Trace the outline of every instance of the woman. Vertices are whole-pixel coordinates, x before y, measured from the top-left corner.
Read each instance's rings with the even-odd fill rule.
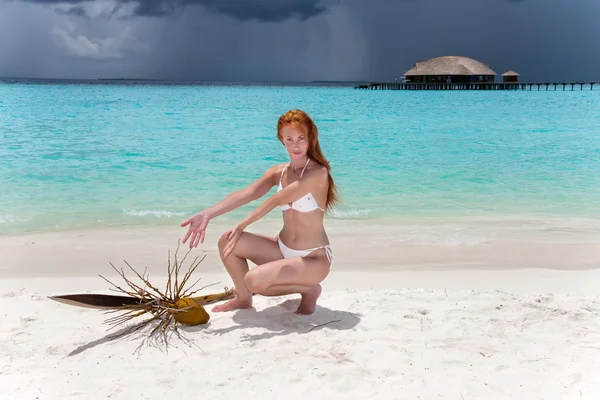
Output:
[[[189,246],[194,247],[204,241],[205,233],[209,220],[263,196],[274,186],[278,186],[278,191],[260,205],[234,228],[224,233],[218,241],[220,256],[234,284],[236,296],[227,302],[212,308],[213,312],[219,312],[252,307],[252,293],[268,296],[277,296],[297,293],[301,294],[301,301],[296,313],[306,315],[313,314],[321,289],[320,283],[328,276],[332,260],[332,253],[323,224],[325,210],[330,210],[338,200],[336,188],[330,173],[330,165],[323,155],[319,144],[317,127],[309,116],[301,110],[290,110],[279,118],[277,126],[277,135],[289,154],[290,162],[269,168],[261,178],[247,187],[231,194],[219,203],[200,212],[181,224],[190,227],[182,243],[190,239]],[[275,238],[243,231],[251,224],[266,215],[278,206],[283,210],[283,228]],[[249,272],[248,260],[258,265]]]

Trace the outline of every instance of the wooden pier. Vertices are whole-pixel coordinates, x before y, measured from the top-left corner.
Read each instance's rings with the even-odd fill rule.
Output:
[[[435,83],[399,82],[379,82],[377,83],[367,83],[358,85],[354,87],[355,89],[374,90],[527,90],[531,91],[550,90],[573,90],[577,89],[582,90],[586,87],[591,91],[596,83],[600,86],[600,82],[546,82],[538,83],[505,82],[497,83],[493,82],[487,83],[472,82],[464,83]]]

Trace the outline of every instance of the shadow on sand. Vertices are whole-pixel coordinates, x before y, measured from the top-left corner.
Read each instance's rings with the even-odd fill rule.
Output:
[[[268,331],[256,334],[242,333],[241,341],[254,341],[268,339],[277,336],[284,336],[295,333],[300,334],[306,334],[324,329],[335,330],[347,330],[352,329],[360,323],[360,314],[351,312],[334,310],[317,305],[315,313],[308,316],[294,314],[300,302],[300,298],[296,300],[287,300],[277,305],[258,311],[254,308],[245,310],[237,310],[231,319],[238,325],[226,328],[203,331],[208,335],[224,335],[236,330],[249,330],[253,328],[262,328]]]
[[[220,336],[239,330],[249,331],[256,327],[267,331],[256,334],[241,332],[241,342],[248,342],[268,339],[278,336],[285,336],[291,334],[307,334],[325,329],[338,331],[353,329],[360,323],[361,315],[353,312],[334,310],[318,305],[314,314],[307,316],[294,314],[301,299],[291,299],[259,311],[255,309],[239,310],[226,314],[232,315],[232,320],[236,325],[230,327],[218,329],[211,329],[211,322],[198,326],[187,326],[181,325],[177,328],[181,336],[175,337],[172,331],[167,338],[159,336],[150,338],[150,331],[155,327],[156,323],[151,323],[145,328],[137,331],[130,326],[117,331],[113,331],[103,337],[80,346],[69,353],[68,357],[75,356],[94,347],[114,341],[140,341],[139,345],[135,352],[139,352],[143,347],[168,348],[170,339],[178,339],[188,345],[193,347],[193,341],[187,338],[187,334],[201,332],[206,335]]]
[[[69,353],[67,357],[71,357],[79,354],[94,347],[114,341],[139,341],[139,344],[135,352],[139,353],[144,347],[151,347],[159,349],[163,349],[168,352],[171,340],[176,339],[192,347],[194,343],[186,337],[186,332],[193,332],[204,331],[210,327],[210,322],[200,326],[190,327],[178,326],[178,336],[173,329],[169,329],[165,335],[151,335],[151,331],[155,328],[158,322],[154,321],[144,328],[139,330],[134,330],[135,326],[129,326],[119,330],[108,334],[103,337],[80,346]]]
[[[79,354],[85,351],[95,347],[115,340],[122,339],[124,335],[128,335],[128,329],[126,328],[119,331],[110,333],[103,337],[80,346],[75,349],[69,353],[67,357],[71,357]]]

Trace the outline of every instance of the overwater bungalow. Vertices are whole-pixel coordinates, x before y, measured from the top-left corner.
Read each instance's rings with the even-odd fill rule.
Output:
[[[517,72],[510,70],[502,74],[503,80],[503,82],[518,82],[518,77],[520,76]]]
[[[494,82],[496,74],[487,63],[478,61],[470,58],[458,56],[444,56],[434,58],[421,62],[416,62],[412,68],[405,73],[406,78],[413,83],[464,83],[473,82],[481,83]]]

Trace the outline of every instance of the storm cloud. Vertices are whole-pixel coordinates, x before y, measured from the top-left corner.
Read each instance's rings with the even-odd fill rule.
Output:
[[[520,72],[522,80],[534,81],[555,80],[600,80],[600,28],[596,20],[600,12],[600,1],[593,0],[214,0],[132,1],[128,0],[62,1],[40,0],[0,0],[0,76],[20,76],[50,78],[138,78],[220,81],[309,81],[314,80],[391,81],[399,77],[417,62],[443,55],[460,55],[486,62],[499,75],[510,69]]]
[[[278,22],[294,18],[305,20],[328,11],[328,7],[321,5],[319,0],[149,0],[119,0],[113,9],[118,10],[123,4],[132,4],[132,14],[136,16],[160,17],[170,15],[189,6],[199,5],[212,12],[224,14],[243,21]],[[32,3],[47,4],[71,4],[76,5],[65,11],[61,10],[59,13],[81,16],[86,14],[85,10],[79,3],[86,3],[90,1],[72,0],[61,1],[57,0],[24,0]]]

